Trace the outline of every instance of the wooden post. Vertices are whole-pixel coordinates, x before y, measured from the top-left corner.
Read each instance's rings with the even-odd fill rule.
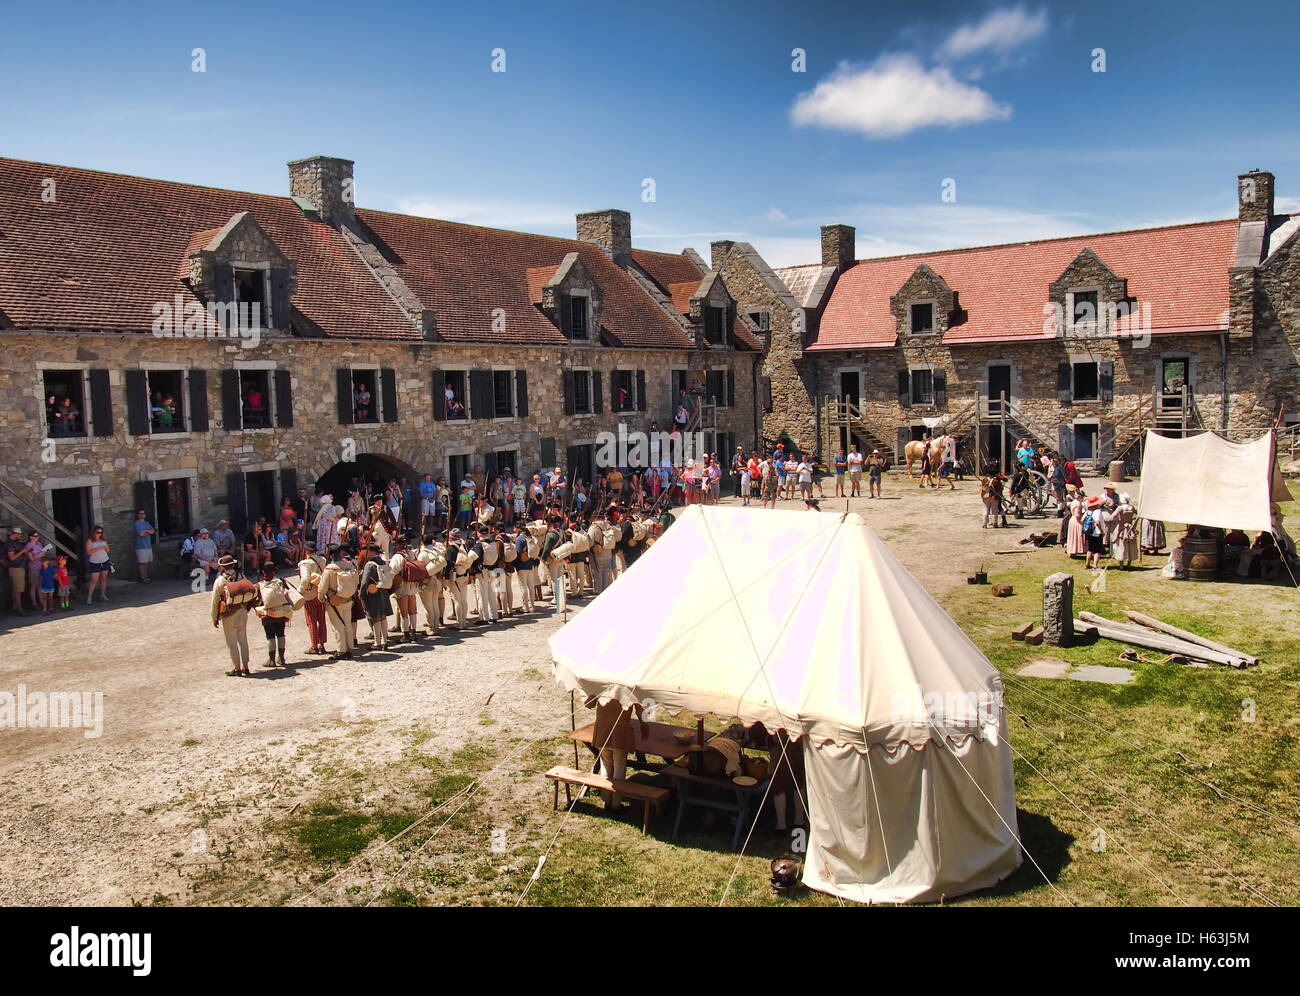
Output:
[[[984,464],[982,457],[982,415],[979,389],[977,385],[975,392],[975,465],[974,472],[976,477],[982,476]]]
[[[1000,396],[1000,430],[1001,434],[999,447],[1000,453],[1000,473],[1005,475],[1007,471],[1007,451],[1006,443],[1007,435],[1006,431],[1007,413],[1007,402],[1006,391],[1001,391]]]

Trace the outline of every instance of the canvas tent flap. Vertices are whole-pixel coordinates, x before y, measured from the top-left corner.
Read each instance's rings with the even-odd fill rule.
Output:
[[[1290,495],[1277,470],[1272,432],[1250,442],[1234,443],[1210,431],[1182,439],[1159,436],[1148,429],[1142,464],[1138,511],[1143,518],[1232,529],[1266,531],[1271,529],[1270,501],[1289,500]]]

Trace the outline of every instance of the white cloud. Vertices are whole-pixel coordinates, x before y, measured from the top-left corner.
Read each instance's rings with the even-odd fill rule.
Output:
[[[1045,7],[1032,14],[1021,5],[1011,8],[999,8],[992,11],[979,22],[958,28],[938,49],[939,59],[952,60],[966,58],[979,53],[990,52],[1002,55],[1044,34],[1048,27],[1048,17]]]
[[[787,220],[787,215],[777,207],[773,206],[764,215],[765,219],[771,221],[778,222]]]
[[[928,126],[953,126],[1010,118],[1011,109],[977,87],[957,80],[946,67],[925,68],[911,55],[893,54],[882,56],[868,67],[856,69],[845,62],[810,92],[801,94],[790,111],[794,125],[811,125],[857,131],[872,137],[897,137]]]
[[[1285,213],[1287,214],[1300,212],[1300,198],[1291,197],[1275,196],[1275,203],[1274,208],[1275,212],[1280,214]]]

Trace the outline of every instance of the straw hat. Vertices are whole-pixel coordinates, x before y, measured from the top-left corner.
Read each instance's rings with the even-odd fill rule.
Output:
[[[228,555],[219,558],[218,565],[222,570],[238,567],[238,561],[234,558]]]

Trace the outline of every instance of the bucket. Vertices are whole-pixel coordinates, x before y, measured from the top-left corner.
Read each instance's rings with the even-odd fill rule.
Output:
[[[1184,537],[1180,544],[1183,551],[1183,559],[1189,581],[1211,581],[1216,578],[1219,560],[1217,542],[1215,538],[1203,539],[1196,539]]]

